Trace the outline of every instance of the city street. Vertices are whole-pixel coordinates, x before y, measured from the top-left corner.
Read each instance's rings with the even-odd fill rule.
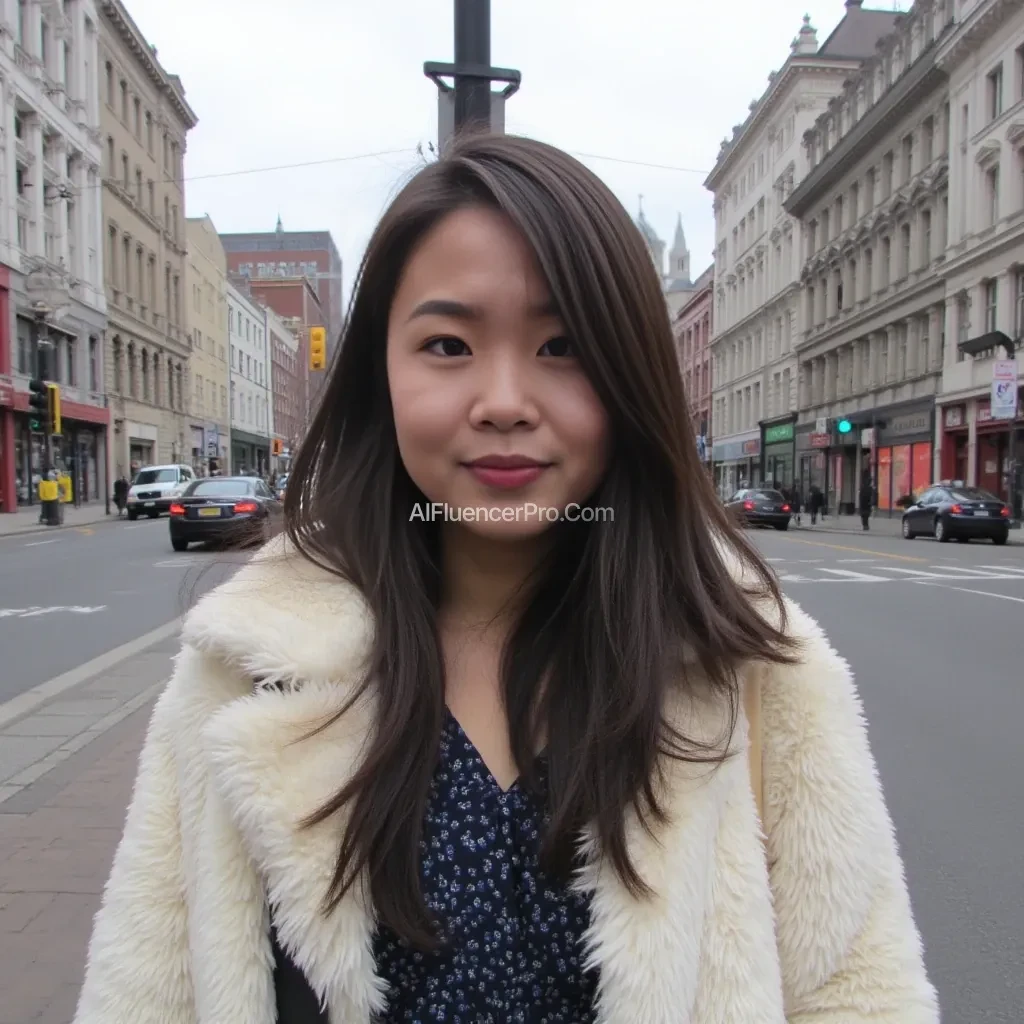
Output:
[[[1024,1003],[1024,911],[1019,874],[1024,837],[1024,745],[1019,741],[1024,712],[1019,633],[1024,620],[1024,547],[906,541],[876,531],[863,536],[805,529],[751,534],[779,575],[786,592],[819,619],[855,671],[870,722],[872,739],[907,865],[908,878],[932,976],[940,991],[944,1021],[1015,1022]],[[166,520],[0,540],[0,643],[4,652],[0,723],[0,989],[5,992],[0,1024],[67,1024],[80,978],[89,926],[118,836],[152,699],[166,678],[176,643],[172,631],[135,650],[130,644],[176,618],[203,566],[214,566],[197,584],[202,590],[231,570],[231,559],[204,551],[176,556],[169,549]],[[21,717],[4,716],[11,698],[126,643],[103,671]]]

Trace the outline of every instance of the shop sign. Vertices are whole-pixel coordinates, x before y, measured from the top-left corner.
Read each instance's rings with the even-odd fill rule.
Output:
[[[0,406],[8,406],[14,404],[14,387],[12,378],[6,375],[0,375]]]
[[[981,402],[977,403],[976,416],[976,422],[979,423],[989,422],[992,418],[991,410],[987,401],[983,403]]]
[[[1016,360],[997,360],[993,365],[990,405],[991,418],[999,420],[1016,420],[1018,391],[1017,384],[1017,367]]]
[[[928,433],[930,429],[930,412],[919,412],[895,417],[890,420],[885,430],[886,436],[895,437],[913,434]]]
[[[792,441],[794,436],[794,424],[792,422],[766,427],[764,436],[765,444],[771,444],[789,441]]]
[[[866,428],[861,431],[861,448],[873,448],[876,442],[876,428]]]
[[[830,437],[828,433],[812,433],[810,436],[810,447],[820,449],[828,448],[830,443]]]
[[[760,454],[760,439],[754,439],[743,442],[742,450],[744,455],[748,455],[751,456]]]
[[[816,424],[814,433],[819,434],[828,434],[828,419],[825,417],[820,417],[816,419]]]
[[[964,409],[962,405],[946,407],[944,415],[944,423],[946,428],[955,428],[963,426],[964,420]]]

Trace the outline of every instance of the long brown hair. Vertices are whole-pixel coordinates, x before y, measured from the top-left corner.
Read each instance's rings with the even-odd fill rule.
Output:
[[[507,214],[533,250],[579,357],[610,418],[613,442],[609,468],[591,504],[615,509],[615,521],[553,526],[564,533],[537,574],[504,650],[501,677],[513,753],[527,785],[534,785],[538,727],[547,735],[549,821],[541,854],[549,870],[565,875],[574,865],[580,829],[593,824],[603,854],[636,896],[649,893],[627,851],[625,821],[631,806],[650,829],[664,818],[655,794],[660,756],[718,763],[726,747],[689,740],[667,724],[662,712],[669,687],[692,688],[697,676],[680,668],[679,650],[693,652],[703,683],[729,702],[734,725],[737,705],[736,669],[750,658],[786,663],[794,658],[784,629],[756,611],[750,586],[738,582],[722,551],[732,551],[759,592],[782,606],[774,576],[726,515],[700,462],[674,351],[668,312],[651,258],[628,214],[605,185],[579,162],[551,146],[523,138],[481,135],[460,140],[404,186],[378,224],[363,258],[336,359],[309,431],[292,468],[286,499],[286,529],[299,552],[358,587],[375,616],[375,641],[365,687],[374,686],[378,718],[360,769],[308,823],[319,823],[350,804],[327,907],[330,911],[364,872],[379,920],[422,949],[436,945],[436,929],[420,892],[418,843],[444,720],[444,671],[436,621],[441,583],[437,526],[409,518],[414,503],[427,502],[404,469],[397,448],[385,363],[389,308],[411,250],[447,213],[480,203]]]

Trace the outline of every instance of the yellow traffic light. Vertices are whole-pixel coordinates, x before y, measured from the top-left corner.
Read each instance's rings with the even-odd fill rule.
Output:
[[[61,435],[62,431],[61,426],[61,410],[60,389],[58,385],[53,383],[47,383],[48,397],[48,433],[52,435]]]
[[[322,326],[312,326],[310,330],[310,370],[323,370],[326,366],[326,329]]]

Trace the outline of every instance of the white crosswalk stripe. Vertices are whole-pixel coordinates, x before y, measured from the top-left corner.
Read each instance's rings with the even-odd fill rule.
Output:
[[[772,565],[782,583],[865,583],[931,581],[947,581],[951,582],[1008,580],[1015,582],[1024,582],[1024,568],[994,565],[983,566],[940,564],[931,565],[928,569],[907,567],[887,564],[882,559],[837,559],[836,563],[856,563],[860,567],[856,570],[843,568],[831,568],[818,564],[821,560],[775,558]]]
[[[859,572],[851,570],[822,568],[820,571],[841,577],[846,580],[866,582],[883,582],[888,580],[888,577],[881,576]]]
[[[977,567],[969,567],[933,565],[931,568],[936,569],[942,569],[951,572],[971,576],[977,578],[983,578],[987,577],[996,578],[1002,578],[1006,574],[1000,573],[994,573],[990,570],[982,570]]]
[[[1024,568],[1017,568],[1008,566],[988,565],[981,565],[977,568],[997,570],[1003,572],[1024,576]]]

